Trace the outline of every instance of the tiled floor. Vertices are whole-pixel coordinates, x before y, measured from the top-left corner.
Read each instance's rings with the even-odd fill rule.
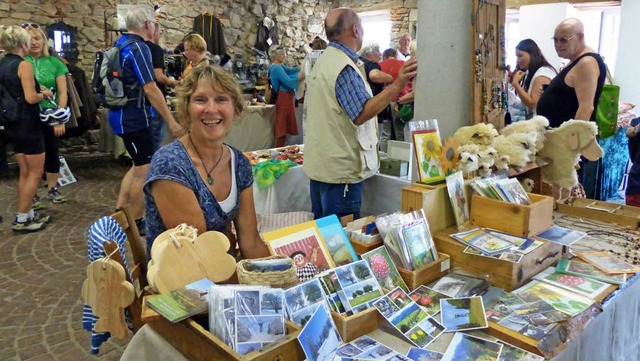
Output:
[[[11,230],[11,223],[15,209],[16,198],[15,194],[16,176],[0,178],[0,214],[5,219],[0,225],[0,360],[59,360],[70,361],[93,360],[119,360],[128,340],[111,340],[103,344],[97,357],[90,354],[90,334],[82,329],[81,320],[82,302],[80,292],[87,264],[86,232],[91,223],[114,210],[120,180],[127,169],[111,162],[94,162],[77,168],[71,167],[79,182],[61,188],[61,192],[70,199],[66,204],[54,205],[47,201],[45,210],[52,218],[46,230],[29,234],[14,234]],[[41,187],[39,194],[44,197],[46,191]]]

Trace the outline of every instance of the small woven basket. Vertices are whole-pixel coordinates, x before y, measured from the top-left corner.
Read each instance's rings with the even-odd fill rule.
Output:
[[[268,257],[256,259],[247,259],[239,261],[236,266],[239,283],[247,285],[261,285],[282,288],[287,288],[298,283],[297,272],[297,268],[289,256],[281,255],[276,255]],[[252,261],[263,260],[271,260],[274,259],[287,259],[291,261],[291,268],[281,271],[260,272],[247,270],[246,266]]]

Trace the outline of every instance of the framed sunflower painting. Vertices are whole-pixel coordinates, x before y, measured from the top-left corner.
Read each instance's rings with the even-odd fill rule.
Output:
[[[418,168],[419,179],[420,183],[430,184],[442,182],[446,177],[443,171],[439,160],[442,154],[442,148],[441,143],[437,129],[421,129],[411,131]]]

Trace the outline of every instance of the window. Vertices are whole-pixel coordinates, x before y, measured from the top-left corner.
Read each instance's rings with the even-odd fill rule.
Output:
[[[391,40],[390,36],[391,32],[391,22],[389,9],[385,10],[363,12],[358,14],[361,20],[364,31],[364,36],[363,43],[376,43],[380,46],[380,50],[383,51],[389,47],[391,47]]]

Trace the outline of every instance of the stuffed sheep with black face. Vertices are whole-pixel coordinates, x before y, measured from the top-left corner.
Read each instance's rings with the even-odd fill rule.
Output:
[[[459,147],[459,155],[458,170],[463,172],[465,175],[469,175],[469,174],[478,170],[479,163],[478,162],[478,154],[480,150],[480,146],[473,144],[467,144]]]
[[[479,123],[471,126],[465,126],[458,129],[452,137],[456,141],[461,145],[473,144],[478,145],[481,149],[485,149],[486,147],[491,145],[498,133],[494,126],[489,123]]]

